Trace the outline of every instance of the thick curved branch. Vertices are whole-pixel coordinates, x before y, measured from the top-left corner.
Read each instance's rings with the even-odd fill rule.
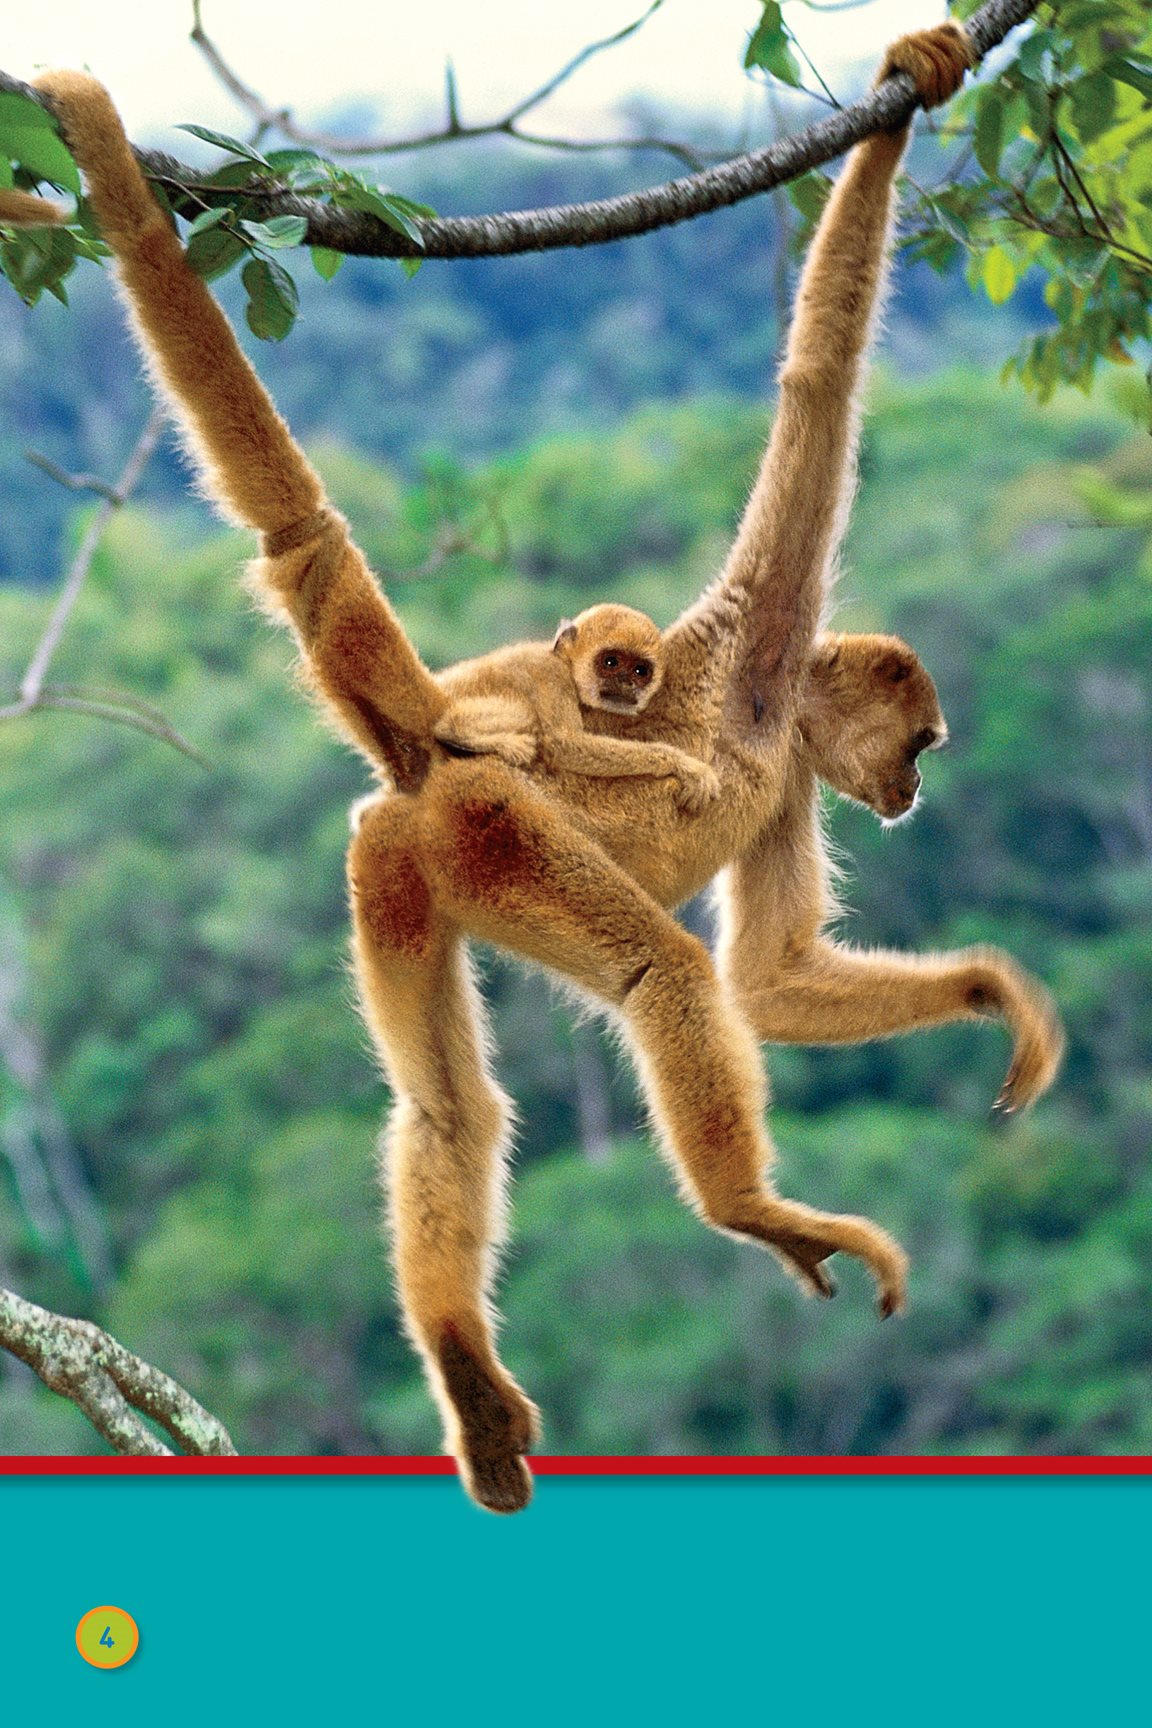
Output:
[[[236,1450],[225,1427],[177,1383],[130,1352],[94,1324],[54,1314],[0,1286],[0,1345],[28,1365],[49,1388],[74,1403],[118,1454],[172,1456],[172,1452],[141,1419],[144,1415],[162,1426],[185,1455],[236,1456]]]
[[[331,207],[311,199],[254,184],[244,191],[260,199],[264,213],[302,215],[308,221],[305,243],[352,255],[383,257],[457,258],[507,255],[604,243],[632,237],[700,216],[770,190],[832,160],[869,135],[904,124],[917,106],[912,82],[901,73],[854,104],[765,149],[747,153],[717,166],[634,193],[585,203],[467,218],[441,218],[420,222],[422,247],[369,214]],[[979,60],[1036,11],[1041,0],[990,0],[964,24]],[[232,200],[236,193],[206,186],[194,170],[161,152],[137,151],[143,170],[178,203],[185,188],[196,186],[198,207]],[[0,90],[15,90],[51,107],[34,90],[0,73]]]

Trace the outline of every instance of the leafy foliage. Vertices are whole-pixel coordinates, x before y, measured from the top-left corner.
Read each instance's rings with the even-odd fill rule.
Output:
[[[1152,335],[1152,16],[1144,0],[1076,0],[1044,7],[1013,61],[952,104],[941,122],[944,141],[956,141],[981,173],[955,172],[946,184],[923,194],[911,246],[939,270],[963,260],[969,280],[998,305],[1010,298],[1030,272],[1041,284],[1054,327],[1037,334],[1007,368],[1045,401],[1061,381],[1088,389],[1101,363],[1132,364],[1134,347]]]

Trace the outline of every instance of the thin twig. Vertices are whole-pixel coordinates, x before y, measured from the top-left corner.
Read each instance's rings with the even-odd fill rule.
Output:
[[[47,675],[87,578],[107,524],[134,492],[159,441],[166,419],[164,408],[154,407],[116,482],[111,485],[88,473],[70,473],[37,452],[27,452],[28,459],[68,490],[95,492],[103,500],[86,528],[55,605],[19,685],[17,701],[0,708],[0,721],[20,718],[34,712],[54,709],[80,713],[116,724],[126,725],[168,744],[207,769],[212,765],[168,720],[156,706],[129,692],[102,686],[47,683]]]
[[[455,71],[450,61],[446,68],[446,123],[439,129],[403,138],[370,137],[350,139],[304,128],[295,121],[288,107],[272,107],[233,70],[203,26],[202,0],[192,0],[193,20],[191,38],[223,86],[253,117],[262,132],[274,130],[296,143],[333,156],[376,156],[414,152],[442,144],[503,134],[541,147],[600,149],[639,148],[662,149],[688,161],[688,149],[669,140],[613,141],[576,146],[565,140],[531,136],[519,131],[516,122],[541,105],[593,57],[630,39],[665,2],[653,0],[639,17],[621,29],[586,46],[529,95],[518,101],[497,120],[468,125],[461,120]]]
[[[44,686],[34,706],[35,711],[54,710],[72,712],[130,727],[169,745],[210,772],[212,763],[164,718],[155,719],[138,709],[135,701],[125,700],[112,702],[64,693],[54,686]],[[6,717],[0,710],[0,718]]]
[[[236,1456],[236,1449],[224,1425],[171,1378],[138,1358],[94,1324],[52,1313],[0,1286],[0,1346],[28,1365],[49,1388],[74,1403],[118,1453],[126,1455],[172,1456],[172,1451],[144,1424],[143,1415],[160,1424],[185,1455]]]
[[[727,151],[705,151],[674,140],[655,136],[628,137],[605,140],[573,140],[529,133],[516,126],[507,129],[507,135],[526,144],[543,147],[566,153],[585,153],[620,151],[663,153],[669,155],[694,172],[701,170],[707,163],[730,160],[732,153]]]
[[[485,520],[495,528],[496,544],[488,550],[480,545],[481,528],[463,527],[454,523],[446,523],[437,534],[431,551],[419,565],[393,569],[390,574],[392,581],[417,581],[438,574],[452,558],[468,552],[494,569],[506,565],[510,549],[510,535],[497,497],[487,496],[482,501]]]
[[[605,243],[664,228],[737,203],[792,180],[835,159],[869,135],[906,123],[917,106],[917,94],[909,77],[899,73],[860,100],[787,139],[686,177],[619,197],[566,206],[463,218],[424,219],[419,223],[421,245],[369,213],[340,208],[253,180],[240,191],[257,202],[265,215],[300,214],[308,224],[302,243],[359,256],[441,258],[499,256]],[[978,61],[1035,12],[1040,0],[989,0],[964,23]],[[162,152],[136,151],[142,170],[181,204],[188,185],[201,182],[198,172]],[[22,94],[51,111],[51,104],[37,90],[0,72],[0,90]],[[209,203],[233,203],[237,188],[206,188]]]
[[[117,480],[93,515],[70,567],[59,597],[19,687],[20,701],[26,709],[34,707],[39,699],[49,666],[57,650],[70,616],[88,575],[105,529],[113,516],[133,493],[158,442],[166,422],[166,412],[157,406],[152,411]],[[0,717],[7,717],[7,712],[0,709]]]
[[[62,486],[70,490],[92,492],[117,505],[122,501],[116,487],[97,476],[85,472],[73,473],[69,472],[41,453],[33,450],[26,450],[24,454],[25,460],[37,467]]]

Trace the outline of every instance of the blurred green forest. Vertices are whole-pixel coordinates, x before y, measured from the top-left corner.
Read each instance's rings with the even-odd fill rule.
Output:
[[[850,1051],[770,1051],[783,1188],[823,1206],[867,1210],[901,1235],[913,1258],[910,1316],[882,1328],[853,1266],[832,1308],[805,1303],[766,1256],[711,1235],[684,1211],[636,1116],[632,1086],[592,1026],[577,1027],[540,978],[488,959],[502,1073],[523,1114],[505,1302],[508,1358],[547,1411],[550,1449],[612,1452],[1138,1452],[1152,1449],[1152,1083],[1152,792],[1148,722],[1152,573],[1146,528],[1102,526],[1099,498],[1152,488],[1152,448],[1106,408],[1063,397],[1043,410],[981,378],[950,374],[876,390],[838,623],[898,629],[918,645],[938,679],[955,742],[928,765],[926,802],[912,825],[883,835],[864,811],[837,809],[833,832],[855,860],[848,887],[855,939],[925,947],[1000,941],[1051,982],[1067,1015],[1072,1042],[1063,1081],[1032,1118],[1003,1125],[988,1116],[1008,1054],[999,1031],[967,1026]],[[246,545],[190,512],[150,507],[115,521],[66,644],[59,675],[126,685],[159,704],[213,764],[209,771],[139,734],[57,714],[0,728],[3,1014],[37,1049],[32,1079],[0,1081],[2,1279],[50,1307],[89,1312],[188,1385],[228,1423],[244,1451],[434,1450],[434,1414],[398,1331],[377,1233],[373,1147],[384,1099],[350,1000],[342,877],[345,810],[366,776],[287,689],[290,649],[248,610],[235,576]],[[668,620],[714,568],[761,445],[763,412],[729,398],[637,412],[612,435],[570,431],[479,468],[409,484],[332,442],[315,455],[379,569],[413,570],[446,504],[499,498],[509,551],[498,566],[471,550],[394,586],[420,647],[435,663],[531,629],[599,596],[626,595]],[[99,1449],[83,1420],[5,1360],[0,1371],[0,1440],[7,1452]],[[0,588],[3,676],[16,677],[43,618],[43,594]]]
[[[906,272],[870,414],[837,624],[906,634],[937,678],[954,743],[926,764],[926,796],[913,824],[883,834],[868,813],[837,806],[832,830],[849,857],[850,937],[922,949],[994,940],[1049,981],[1068,1019],[1065,1075],[1034,1116],[1004,1124],[989,1115],[1008,1057],[1000,1031],[971,1025],[847,1051],[768,1050],[782,1189],[821,1206],[869,1212],[901,1237],[913,1257],[910,1315],[881,1328],[863,1275],[848,1265],[832,1307],[806,1303],[768,1257],[707,1232],[683,1208],[638,1116],[634,1087],[615,1051],[535,974],[485,955],[502,1075],[522,1114],[504,1296],[508,1363],[544,1409],[553,1452],[1131,1453],[1152,1451],[1152,674],[1152,443],[1106,401],[1061,395],[1043,408],[994,381],[1029,303],[995,314],[919,269]],[[53,677],[124,687],[159,705],[211,767],[134,732],[55,713],[0,726],[0,1281],[59,1311],[88,1313],[207,1402],[246,1452],[435,1451],[437,1421],[398,1325],[379,1237],[373,1146],[387,1100],[351,1002],[343,879],[346,810],[368,778],[291,691],[291,647],[253,615],[236,578],[249,543],[209,525],[170,454],[106,536]],[[414,283],[349,263],[284,347],[257,358],[434,664],[530,633],[599,598],[629,599],[667,622],[715,571],[757,463],[777,329],[763,298],[774,249],[761,201],[719,219],[580,257],[426,269]],[[72,310],[0,304],[0,680],[14,688],[90,508],[27,467],[29,444],[70,468],[114,472],[145,402],[109,296],[83,281]],[[0,1451],[101,1451],[82,1418],[0,1354]],[[582,191],[540,169],[512,194],[489,182],[476,203],[541,203]]]

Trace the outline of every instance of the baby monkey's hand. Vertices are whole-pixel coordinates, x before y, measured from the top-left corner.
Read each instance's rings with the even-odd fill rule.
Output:
[[[719,779],[714,770],[705,764],[701,763],[679,769],[674,777],[674,795],[678,808],[685,813],[692,816],[700,815],[719,795],[721,789]]]

